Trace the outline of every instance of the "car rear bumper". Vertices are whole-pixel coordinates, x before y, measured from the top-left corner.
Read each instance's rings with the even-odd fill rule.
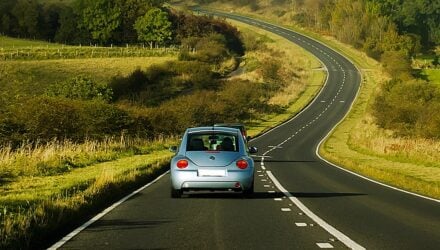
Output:
[[[172,185],[174,189],[181,189],[185,190],[198,189],[239,189],[244,190],[248,189],[252,186],[254,177],[253,171],[230,171],[226,173],[226,176],[199,176],[198,171],[180,171],[176,170],[171,172],[171,179]]]

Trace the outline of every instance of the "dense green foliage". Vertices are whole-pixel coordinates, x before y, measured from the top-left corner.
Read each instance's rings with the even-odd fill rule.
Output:
[[[395,130],[401,135],[421,136],[431,138],[440,138],[440,116],[437,114],[440,109],[440,89],[436,86],[423,81],[417,80],[404,81],[400,80],[392,80],[383,86],[382,92],[377,98],[374,104],[374,109],[378,124],[383,127]]]
[[[153,8],[148,10],[146,14],[137,20],[134,26],[138,34],[138,38],[140,41],[149,43],[151,48],[154,44],[163,44],[166,40],[171,40],[172,33],[171,28],[171,23],[168,19],[167,13],[163,11],[158,8]]]
[[[111,100],[112,96],[112,89],[103,84],[95,84],[92,80],[88,78],[83,76],[79,76],[51,87],[47,90],[49,96],[57,96],[62,97],[79,100],[98,100],[107,101]]]

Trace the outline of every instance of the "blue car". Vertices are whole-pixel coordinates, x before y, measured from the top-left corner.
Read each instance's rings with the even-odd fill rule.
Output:
[[[248,148],[246,143],[239,129],[227,127],[199,127],[187,129],[183,137],[179,147],[172,147],[172,151],[177,154],[172,158],[170,167],[171,175],[171,196],[174,198],[180,198],[184,191],[203,190],[217,190],[240,191],[245,195],[251,195],[254,190],[254,162],[249,154],[258,152],[255,147]]]

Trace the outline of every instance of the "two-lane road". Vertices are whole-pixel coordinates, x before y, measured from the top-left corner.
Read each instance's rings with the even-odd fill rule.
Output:
[[[361,79],[358,71],[353,64],[344,57],[316,41],[289,30],[263,22],[230,14],[215,13],[274,32],[303,47],[315,55],[325,66],[328,72],[327,82],[320,93],[308,108],[288,122],[264,135],[253,140],[251,144],[258,146],[260,151],[257,159],[256,192],[252,198],[246,200],[235,194],[218,194],[186,195],[181,199],[170,199],[170,175],[166,175],[121,204],[65,243],[61,249],[160,249],[164,248],[183,249],[317,249],[321,248],[414,249],[440,249],[440,203],[391,189],[356,176],[333,166],[320,159],[315,152],[322,139],[348,111],[358,91]]]

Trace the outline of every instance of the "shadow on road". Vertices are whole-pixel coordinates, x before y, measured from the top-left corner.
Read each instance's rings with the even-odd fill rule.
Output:
[[[210,193],[205,192],[201,193],[193,192],[184,194],[183,199],[187,198],[194,199],[268,199],[281,198],[285,197],[284,193],[280,192],[271,193],[265,192],[256,192],[253,194],[246,197],[240,193],[228,192],[220,192],[222,193],[214,192],[208,192]],[[363,196],[367,194],[357,193],[312,193],[294,192],[290,192],[294,197],[299,198],[332,198],[336,197],[357,196]]]
[[[264,162],[267,163],[311,163],[318,162],[315,160],[277,160],[265,159]],[[255,157],[254,162],[261,162],[261,158],[256,158]]]
[[[127,220],[100,220],[95,223],[91,225],[89,229],[93,231],[108,231],[127,230],[145,228],[150,228],[162,225],[163,224],[170,223],[171,221],[164,220],[162,221],[147,221]]]

